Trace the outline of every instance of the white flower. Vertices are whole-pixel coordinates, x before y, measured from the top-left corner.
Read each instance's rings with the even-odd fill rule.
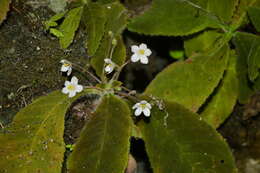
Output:
[[[74,75],[71,80],[72,81],[66,81],[64,85],[66,86],[62,89],[62,93],[67,94],[69,94],[69,97],[73,97],[75,96],[77,92],[81,92],[83,90],[83,86],[78,84],[78,80]]]
[[[106,58],[105,60],[104,58],[105,64],[105,69],[104,69],[107,74],[111,73],[114,69],[116,65],[115,64],[111,59]]]
[[[67,72],[67,76],[69,76],[71,74],[72,70],[72,65],[69,61],[65,60],[61,60],[60,63],[62,63],[62,66],[60,71],[65,72]]]
[[[142,43],[143,44],[141,44],[138,46],[135,45],[131,46],[131,50],[133,53],[132,57],[131,55],[131,60],[132,62],[136,62],[140,60],[141,63],[144,64],[148,64],[148,55],[149,57],[152,53],[150,49],[146,47],[148,46],[147,45]]]
[[[132,109],[136,109],[134,114],[136,115],[134,116],[138,116],[141,115],[142,111],[143,113],[146,117],[148,117],[150,116],[150,109],[152,108],[151,103],[150,105],[147,101],[143,100],[140,102],[135,104],[132,108]]]

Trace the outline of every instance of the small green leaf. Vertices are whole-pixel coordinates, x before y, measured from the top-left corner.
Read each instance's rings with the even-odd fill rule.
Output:
[[[58,24],[56,22],[61,19],[65,16],[66,12],[61,12],[63,13],[59,13],[53,16],[47,21],[45,23],[45,29],[47,30],[51,27],[57,26]]]
[[[222,20],[226,22],[230,21],[234,10],[235,6],[237,0],[173,0],[154,0],[152,3],[152,7],[143,14],[144,15],[139,16],[132,20],[128,27],[130,31],[151,35],[158,35],[173,36],[186,35],[194,33],[202,30],[208,27],[224,27]]]
[[[0,25],[6,18],[7,13],[9,10],[9,5],[11,1],[12,0],[1,0],[0,3]]]
[[[205,108],[201,114],[201,116],[206,122],[212,126],[212,127],[217,128],[222,124],[231,113],[233,111],[233,107],[235,106],[238,95],[238,81],[236,71],[236,64],[237,58],[234,53],[230,56],[228,69],[226,71],[224,77],[216,90],[216,94],[211,98],[213,99],[208,100],[208,104]]]
[[[17,113],[12,123],[0,132],[0,140],[1,144],[0,151],[0,172],[17,173],[39,172],[46,173],[60,173],[62,166],[65,148],[65,145],[63,141],[64,127],[64,116],[72,102],[81,96],[96,91],[92,90],[85,90],[85,91],[70,99],[67,95],[63,94],[59,91],[54,92],[46,96],[41,97]]]
[[[196,35],[191,38],[184,41],[185,52],[188,57],[189,57],[196,54],[206,52],[213,47],[216,42],[223,34],[217,33],[219,32],[212,30],[208,30],[210,31],[204,31],[202,34]]]
[[[248,85],[250,79],[252,83],[259,75],[259,71],[258,70],[260,67],[260,37],[252,34],[237,32],[233,40],[236,47],[237,55],[238,53],[238,62],[237,67],[239,83],[239,101],[242,103],[246,103],[251,95],[252,93],[252,88]]]
[[[259,19],[260,13],[260,8],[258,7],[250,7],[248,10],[249,16],[254,26],[259,33],[260,31],[260,17]]]
[[[173,50],[169,52],[170,56],[175,59],[184,59],[184,51],[182,50]]]
[[[127,165],[129,151],[131,130],[132,126],[130,116],[130,111],[127,104],[119,98],[111,95],[107,95],[102,98],[102,100],[92,118],[90,122],[86,124],[74,149],[68,161],[68,171],[75,173],[123,173]]]
[[[174,101],[178,103],[183,105],[193,111],[196,112],[199,108],[206,100],[214,90],[214,89],[218,84],[223,75],[224,71],[226,68],[229,55],[229,51],[225,45],[224,47],[212,55],[201,55],[195,56],[185,61],[179,61],[170,65],[163,71],[156,76],[154,80],[150,83],[146,89],[145,94],[151,94],[157,97],[170,101]]]
[[[60,31],[54,28],[51,28],[50,31],[50,33],[57,37],[58,38],[64,37],[63,33]]]
[[[182,106],[178,104],[165,102],[166,107],[164,112],[154,106],[149,121],[142,121],[138,123],[142,133],[150,163],[154,173],[174,173],[172,172],[181,173],[237,173],[231,151],[225,141],[215,130],[202,120],[200,119],[198,114],[193,113]],[[165,116],[168,116],[167,121],[167,126],[165,126]]]
[[[82,18],[83,24],[85,25],[86,29],[87,40],[86,41],[86,46],[88,53],[89,56],[93,56],[98,48],[100,44],[100,42],[104,34],[105,30],[105,25],[107,21],[106,11],[105,6],[98,3],[88,3],[84,8],[84,10]]]
[[[72,43],[75,33],[79,26],[81,18],[82,10],[83,12],[83,7],[77,7],[79,8],[75,8],[69,11],[66,17],[60,27],[59,29],[63,34],[65,36],[60,38],[60,43],[61,47],[65,49]]]

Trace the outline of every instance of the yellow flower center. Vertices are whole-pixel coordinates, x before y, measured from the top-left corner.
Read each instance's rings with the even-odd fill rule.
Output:
[[[64,64],[65,67],[69,67],[71,65],[67,63]]]
[[[75,90],[75,86],[73,85],[69,85],[68,84],[67,89],[72,91]]]
[[[146,107],[146,103],[142,103],[140,104],[141,108],[141,109],[145,109]]]
[[[145,54],[145,50],[144,49],[140,49],[139,52],[139,54],[144,55]]]

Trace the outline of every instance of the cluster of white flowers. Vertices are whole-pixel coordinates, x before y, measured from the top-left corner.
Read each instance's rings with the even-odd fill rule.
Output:
[[[148,64],[149,60],[148,58],[152,53],[152,52],[149,48],[148,49],[146,44],[143,43],[138,46],[136,45],[131,46],[131,50],[133,54],[131,57],[131,61],[135,63],[136,62],[140,61],[143,64]],[[104,71],[108,74],[110,74],[115,69],[116,65],[111,59],[106,58],[105,60],[104,58],[105,66]]]
[[[148,58],[152,53],[152,52],[149,48],[148,49],[146,44],[143,43],[138,46],[136,45],[131,46],[131,50],[134,54],[130,57],[132,62],[136,62],[140,61],[143,64],[148,64],[149,60]],[[78,80],[77,77],[73,76],[70,81],[65,81],[64,85],[65,85],[63,89],[62,88],[62,93],[66,94],[70,97],[74,97],[75,95],[83,90],[83,86],[78,84]],[[135,116],[140,116],[143,112],[144,116],[149,117],[151,113],[151,108],[152,108],[151,104],[144,100],[142,100],[134,105],[131,109],[135,109],[135,113],[134,111]],[[105,57],[104,62],[104,70],[106,74],[111,74],[117,65],[110,59]],[[63,64],[62,65],[60,71],[62,72],[66,72],[68,77],[69,76],[70,76],[72,72],[72,63],[66,60],[62,60],[59,62]]]

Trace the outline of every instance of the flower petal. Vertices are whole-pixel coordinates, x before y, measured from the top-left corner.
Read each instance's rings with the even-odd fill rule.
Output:
[[[105,58],[104,61],[105,63],[110,64],[112,63],[111,59]]]
[[[139,45],[139,48],[142,49],[146,50],[147,49],[147,45],[143,43]]]
[[[140,105],[140,103],[136,103],[132,108],[133,109],[135,109],[139,107]]]
[[[150,109],[149,108],[145,108],[143,111],[144,115],[147,117],[151,116],[150,115]]]
[[[139,51],[139,47],[135,45],[134,45],[132,47],[131,45],[131,50],[133,53],[137,53],[135,52]]]
[[[140,58],[137,54],[133,54],[131,57],[131,61],[134,62],[136,62],[140,60]]]
[[[112,72],[113,70],[114,69],[110,67],[112,66],[108,65],[105,67],[105,72],[108,74]]]
[[[152,108],[151,104],[150,103],[146,103],[146,107],[150,109]]]
[[[72,85],[73,84],[76,84],[77,86],[78,82],[78,81],[77,77],[73,76],[71,80]]]
[[[76,95],[76,91],[74,90],[75,91],[70,91],[69,93],[69,97],[74,97]]]
[[[142,111],[142,110],[139,106],[135,111],[135,116],[137,116],[141,115]]]
[[[69,93],[69,89],[68,91],[67,87],[65,87],[62,89],[62,93],[67,94]]]
[[[61,70],[59,71],[66,72],[67,72],[69,68],[69,66],[62,65]]]
[[[152,53],[153,52],[149,49],[146,49],[144,55],[146,56],[150,56]]]
[[[71,84],[71,82],[69,81],[65,81],[64,85],[67,86]]]
[[[142,64],[148,64],[148,58],[145,56],[141,56],[140,60]]]
[[[70,76],[71,72],[72,74],[72,69],[73,68],[69,67],[67,72],[67,76]]]
[[[76,88],[76,92],[81,92],[83,90],[83,86],[81,85],[77,85]]]

